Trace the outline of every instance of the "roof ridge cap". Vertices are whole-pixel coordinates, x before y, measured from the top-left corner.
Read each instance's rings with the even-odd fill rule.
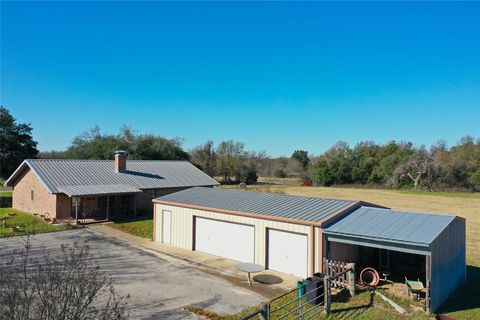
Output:
[[[434,212],[416,211],[410,211],[402,209],[382,208],[374,207],[362,206],[362,208],[366,208],[368,210],[376,210],[389,211],[399,213],[411,214],[422,215],[437,216],[453,218],[457,217],[458,216],[450,213],[438,213]]]
[[[243,192],[255,194],[276,195],[287,197],[290,197],[306,199],[320,200],[324,200],[343,201],[353,203],[359,203],[363,202],[361,200],[343,199],[329,198],[317,197],[298,195],[294,195],[290,194],[273,192],[259,191],[237,190],[239,189],[227,189],[217,188],[211,189],[213,188],[203,187],[199,186],[198,188],[203,188],[212,190],[217,190],[227,192]]]

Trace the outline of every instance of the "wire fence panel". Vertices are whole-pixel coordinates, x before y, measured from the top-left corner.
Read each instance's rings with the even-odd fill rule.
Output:
[[[297,288],[283,294],[271,300],[262,306],[262,308],[250,314],[243,318],[244,320],[261,318],[265,320],[305,320],[312,319],[323,311],[329,314],[331,303],[331,288],[335,287],[348,288],[353,295],[355,290],[354,285],[355,280],[354,263],[349,263],[324,259],[324,270],[325,274],[319,273],[314,274],[314,276],[298,282]]]
[[[309,278],[299,283],[296,289],[293,290],[272,300],[268,304],[269,311],[268,314],[268,320],[285,320],[304,319],[317,313],[324,310],[324,277],[318,277]]]

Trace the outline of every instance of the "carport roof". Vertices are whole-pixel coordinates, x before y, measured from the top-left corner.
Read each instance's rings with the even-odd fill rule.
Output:
[[[66,186],[62,186],[58,187],[59,191],[66,194],[70,197],[74,197],[98,195],[115,195],[126,194],[141,193],[142,191],[135,187],[129,185],[121,184],[115,184],[113,185],[88,185]]]
[[[366,207],[361,207],[323,230],[326,235],[337,235],[384,242],[390,242],[403,244],[408,243],[414,245],[425,246],[429,246],[438,236],[455,218],[455,216],[420,213],[408,212]]]
[[[361,202],[357,201],[329,199],[287,195],[275,193],[253,192],[235,190],[217,189],[201,187],[196,187],[156,198],[154,202],[170,205],[177,205],[197,208],[201,209],[217,211],[234,214],[245,213],[269,216],[296,221],[302,221],[306,224],[321,224],[340,213],[360,206]]]

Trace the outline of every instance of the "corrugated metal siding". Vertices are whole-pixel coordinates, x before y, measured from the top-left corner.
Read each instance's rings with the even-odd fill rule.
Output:
[[[343,243],[333,242],[332,242],[328,245],[330,246],[329,250],[330,254],[329,259],[336,261],[340,261],[357,263],[358,261],[358,246],[356,245],[351,245]]]
[[[187,161],[165,161],[127,160],[127,170],[121,173],[114,171],[114,161],[106,160],[69,160],[36,159],[32,160],[26,160],[25,164],[29,166],[39,177],[53,194],[59,192],[58,186],[65,186],[94,185],[122,184],[129,185],[141,189],[150,189],[180,187],[203,186],[211,186],[218,185],[218,182],[207,175]]]
[[[325,234],[348,236],[353,236],[365,239],[371,239],[393,243],[405,244],[417,246],[420,245],[428,246],[455,218],[454,216],[429,214],[406,212],[392,210],[367,207],[361,207],[335,223],[324,230]]]
[[[358,245],[381,249],[397,251],[407,253],[423,255],[430,255],[430,250],[429,246],[425,245],[412,245],[411,243],[391,242],[381,240],[377,240],[370,238],[364,238],[356,236],[346,235],[333,235],[329,234],[325,235],[328,242],[331,243],[335,242],[349,244],[354,245]]]
[[[214,212],[180,207],[160,204],[155,204],[157,213],[156,226],[156,234],[155,238],[158,243],[162,238],[162,222],[161,216],[162,210],[167,210],[172,212],[171,229],[171,245],[188,250],[192,250],[193,246],[193,217],[195,216],[251,225],[255,226],[255,263],[266,266],[266,228],[270,228],[298,233],[307,234],[309,239],[308,244],[308,262],[309,274],[311,271],[311,261],[316,257],[312,257],[310,251],[310,236],[311,228],[308,226],[273,221],[225,214]]]
[[[328,199],[294,196],[272,193],[249,192],[245,191],[205,188],[196,187],[176,193],[158,198],[157,200],[172,202],[183,204],[200,206],[208,208],[220,209],[273,216],[308,221],[320,222],[325,218],[355,203],[355,201]]]
[[[466,237],[465,220],[457,216],[454,221],[435,239],[431,246],[431,311],[434,312],[450,297],[459,286],[465,283],[466,277],[466,253],[465,249],[466,243]]]

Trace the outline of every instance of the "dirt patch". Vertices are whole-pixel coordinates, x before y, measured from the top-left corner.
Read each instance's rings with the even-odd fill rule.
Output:
[[[408,295],[408,293],[405,284],[401,283],[384,283],[379,286],[379,288],[397,297],[404,299],[410,299]]]

